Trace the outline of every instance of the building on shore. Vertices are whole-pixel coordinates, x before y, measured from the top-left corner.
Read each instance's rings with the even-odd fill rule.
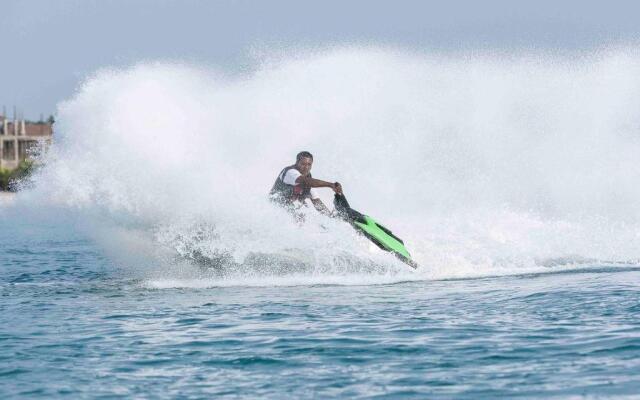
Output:
[[[15,118],[10,121],[6,116],[0,115],[0,169],[11,170],[17,168],[22,161],[31,159],[34,148],[41,146],[48,147],[51,143],[53,132],[53,120],[33,122],[22,119]]]

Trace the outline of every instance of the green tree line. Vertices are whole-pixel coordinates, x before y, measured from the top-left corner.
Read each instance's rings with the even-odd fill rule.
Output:
[[[34,166],[32,161],[24,160],[18,166],[18,167],[12,170],[2,168],[0,171],[0,191],[13,191],[17,190],[16,184],[21,180],[29,176],[33,172]]]

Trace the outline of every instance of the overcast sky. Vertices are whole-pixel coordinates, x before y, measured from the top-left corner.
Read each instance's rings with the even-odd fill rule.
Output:
[[[251,64],[251,48],[279,48],[358,43],[394,45],[422,50],[462,50],[472,48],[522,49],[564,51],[580,50],[607,45],[636,44],[640,36],[640,1],[484,0],[413,1],[333,0],[306,1],[302,0],[206,1],[184,0],[0,0],[0,37],[3,51],[0,60],[0,105],[6,105],[9,115],[14,105],[28,118],[34,119],[54,112],[56,103],[70,96],[80,80],[96,69],[107,66],[125,66],[143,60],[183,60],[216,66],[231,71],[246,70]]]

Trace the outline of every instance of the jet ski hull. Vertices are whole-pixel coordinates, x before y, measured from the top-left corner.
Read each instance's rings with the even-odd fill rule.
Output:
[[[335,194],[334,199],[334,206],[340,217],[351,224],[355,229],[370,240],[380,248],[393,254],[406,264],[413,268],[417,268],[417,264],[412,259],[402,240],[385,227],[377,222],[372,217],[363,214],[351,208],[348,203],[344,195]]]

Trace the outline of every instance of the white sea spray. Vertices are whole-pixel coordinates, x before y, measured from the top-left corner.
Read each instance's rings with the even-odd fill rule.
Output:
[[[640,73],[640,54],[636,48],[618,48],[565,56],[541,53],[415,53],[387,48],[348,47],[291,54],[259,61],[253,72],[231,78],[207,67],[163,62],[141,63],[126,69],[99,71],[83,83],[73,97],[59,105],[55,143],[28,196],[30,202],[63,208],[79,215],[86,230],[122,264],[149,271],[161,271],[162,280],[203,278],[187,266],[196,254],[226,256],[224,263],[234,266],[226,276],[229,281],[264,282],[264,269],[252,273],[241,267],[254,254],[291,255],[307,266],[300,279],[288,275],[288,281],[319,283],[352,282],[386,282],[405,279],[450,278],[521,273],[598,262],[625,263],[640,260]],[[353,208],[374,216],[401,237],[421,267],[415,274],[388,254],[374,251],[345,224],[311,215],[302,227],[265,199],[276,175],[302,149],[314,153],[314,177],[342,182]],[[325,203],[331,202],[330,190],[322,193]],[[288,263],[276,258],[271,264]]]

